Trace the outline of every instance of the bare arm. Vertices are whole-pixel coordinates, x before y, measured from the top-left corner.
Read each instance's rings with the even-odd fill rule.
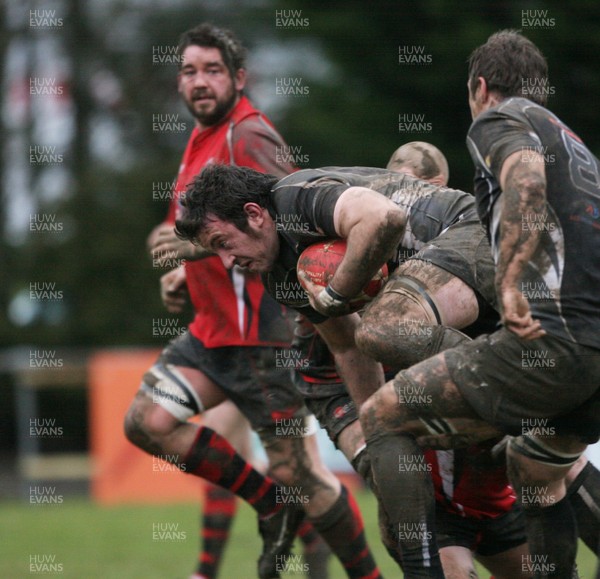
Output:
[[[546,215],[546,182],[544,161],[541,155],[528,154],[528,162],[523,162],[522,152],[514,152],[504,161],[500,175],[500,184],[503,191],[500,224],[499,258],[495,278],[496,288],[501,304],[503,324],[509,329],[523,339],[535,339],[545,334],[539,322],[532,319],[528,301],[519,286],[523,270],[537,249],[541,235],[539,229],[525,226],[526,223],[538,223],[544,221],[540,216]]]
[[[381,365],[358,350],[354,338],[354,332],[360,320],[357,313],[335,318],[331,318],[316,327],[334,356],[339,373],[353,400],[358,407],[385,382]]]
[[[347,251],[330,284],[337,293],[348,298],[356,296],[384,263],[390,258],[401,240],[406,224],[406,213],[383,195],[364,187],[351,187],[342,194],[336,204],[334,214],[334,226],[339,236],[347,240]]]

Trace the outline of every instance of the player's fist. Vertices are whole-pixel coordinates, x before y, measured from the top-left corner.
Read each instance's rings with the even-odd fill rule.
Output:
[[[185,266],[181,266],[163,275],[160,279],[160,284],[161,298],[165,307],[168,312],[177,314],[182,312],[187,302],[187,290],[185,270]]]
[[[513,332],[522,339],[531,340],[544,336],[546,332],[541,327],[540,322],[532,317],[528,301],[518,288],[512,286],[502,288],[500,297],[502,313],[502,321],[506,328]]]

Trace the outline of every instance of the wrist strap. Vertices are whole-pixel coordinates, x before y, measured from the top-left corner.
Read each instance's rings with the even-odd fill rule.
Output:
[[[332,288],[330,284],[329,284],[325,287],[325,291],[329,294],[330,297],[339,302],[344,303],[348,303],[349,299],[343,296],[338,293]]]

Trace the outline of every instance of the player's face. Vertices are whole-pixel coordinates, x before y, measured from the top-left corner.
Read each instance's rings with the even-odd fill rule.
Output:
[[[254,273],[264,273],[271,270],[276,260],[279,249],[279,243],[275,227],[270,220],[264,221],[261,216],[256,217],[251,215],[248,219],[248,231],[240,231],[233,223],[221,220],[217,218],[211,218],[200,234],[199,239],[202,246],[215,252],[221,259],[226,268],[231,269],[235,264]]]
[[[238,70],[233,79],[223,61],[221,51],[217,48],[192,45],[187,47],[183,53],[183,60],[181,69],[178,75],[178,89],[189,111],[195,118],[201,128],[205,128],[218,123],[234,107],[245,84],[245,73],[243,69]]]

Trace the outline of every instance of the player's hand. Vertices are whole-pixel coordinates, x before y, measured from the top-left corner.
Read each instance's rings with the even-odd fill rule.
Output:
[[[350,313],[350,307],[349,303],[333,299],[325,288],[313,283],[310,278],[306,273],[301,271],[298,275],[302,278],[302,283],[308,296],[311,307],[320,313],[329,317],[337,317]]]
[[[163,275],[160,279],[160,284],[161,298],[164,305],[168,312],[177,314],[182,312],[187,303],[188,299],[185,270],[184,266],[181,266]]]
[[[152,231],[147,241],[147,245],[153,262],[159,267],[172,266],[173,260],[194,259],[197,250],[195,245],[188,241],[179,239],[176,235],[173,225],[169,224],[161,224]]]
[[[528,302],[520,290],[514,287],[506,287],[501,290],[501,298],[502,320],[505,327],[514,333],[519,337],[526,340],[533,340],[544,336],[546,333],[542,328],[539,320],[533,320]]]

